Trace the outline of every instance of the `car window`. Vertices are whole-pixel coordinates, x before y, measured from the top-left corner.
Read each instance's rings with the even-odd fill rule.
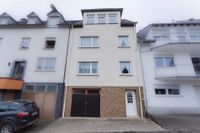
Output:
[[[24,106],[26,110],[31,110],[35,108],[36,107],[34,103],[30,103],[25,105]]]
[[[4,112],[7,111],[8,106],[6,105],[0,105],[0,112]]]
[[[15,111],[19,108],[18,107],[17,105],[11,105],[9,106],[8,107],[8,111]]]

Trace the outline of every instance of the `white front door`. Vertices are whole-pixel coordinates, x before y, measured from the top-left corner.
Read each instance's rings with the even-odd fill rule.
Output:
[[[137,116],[136,103],[135,92],[133,91],[126,91],[125,100],[126,98],[126,116],[128,117],[132,117]]]

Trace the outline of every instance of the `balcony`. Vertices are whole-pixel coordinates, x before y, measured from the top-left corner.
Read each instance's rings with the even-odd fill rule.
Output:
[[[200,80],[200,72],[199,68],[200,68],[199,66],[194,66],[191,64],[178,64],[180,65],[176,65],[172,67],[163,67],[155,68],[155,79],[162,80]]]
[[[21,90],[23,86],[24,81],[19,79],[13,78],[4,77],[0,77],[0,90]]]

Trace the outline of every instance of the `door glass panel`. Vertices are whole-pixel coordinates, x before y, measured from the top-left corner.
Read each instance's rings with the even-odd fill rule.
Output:
[[[133,103],[133,96],[131,92],[128,92],[127,95],[127,102],[129,103]]]

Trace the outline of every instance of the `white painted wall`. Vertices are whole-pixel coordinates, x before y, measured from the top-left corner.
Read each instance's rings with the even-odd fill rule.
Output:
[[[143,46],[141,54],[143,68],[144,76],[145,89],[147,102],[147,107],[150,113],[155,114],[173,114],[188,113],[193,114],[200,113],[200,106],[198,97],[196,95],[197,91],[194,86],[195,85],[199,85],[200,83],[199,84],[200,79],[191,79],[183,80],[179,79],[169,80],[157,80],[155,79],[156,75],[155,74],[156,72],[154,60],[154,56],[155,54],[164,55],[169,54],[167,55],[172,55],[174,56],[175,68],[177,73],[178,70],[178,74],[184,75],[186,76],[191,75],[189,76],[194,76],[195,74],[192,64],[191,57],[191,55],[196,54],[198,54],[191,51],[180,51],[171,52],[173,51],[161,52],[155,52],[149,49],[152,45],[148,45],[150,46]],[[153,86],[157,84],[160,85],[179,85],[180,91],[180,95],[178,96],[159,96],[155,94],[155,86]],[[176,35],[174,31],[176,31],[173,27],[163,30],[163,28],[159,29],[159,26],[154,29],[149,31],[147,35],[148,40],[149,39],[153,39],[154,34],[155,35],[161,35],[166,34],[166,31],[169,31],[170,37],[172,41],[176,39]],[[169,71],[168,72],[169,68],[165,70],[163,70],[164,74],[173,74],[173,71]],[[161,45],[167,42],[158,42],[154,44],[153,45],[156,46]],[[188,31],[188,29],[184,27],[182,28],[186,31]],[[185,34],[190,35],[188,32]],[[197,29],[199,28],[198,26]],[[180,46],[181,48],[181,43]]]
[[[105,25],[86,25],[82,28],[74,28],[71,33],[69,52],[67,72],[66,84],[70,86],[135,86],[139,85],[138,76],[139,71],[137,67],[137,54],[136,47],[136,33],[135,28],[131,27],[121,27],[120,24],[107,24]],[[78,61],[98,61],[98,76],[78,76]],[[79,48],[80,42],[80,36],[99,36],[100,48]],[[131,66],[132,76],[120,76],[119,61],[131,61]],[[118,35],[128,35],[131,48],[118,48],[119,44],[118,43]]]
[[[21,28],[20,29],[16,28],[10,29],[12,28],[1,28],[0,31],[0,38],[3,38],[1,43],[0,46],[0,77],[8,77],[10,73],[12,65],[8,66],[9,61],[10,62],[12,63],[16,60],[21,60],[23,59],[27,61],[27,65],[25,71],[25,76],[24,78],[25,82],[62,82],[63,80],[65,62],[65,58],[67,46],[68,34],[69,30],[66,28],[60,28],[56,27],[58,28]],[[37,61],[38,57],[56,57],[56,67],[55,72],[38,72],[36,71]],[[44,49],[45,43],[45,38],[48,37],[56,37],[56,42],[55,49],[53,50],[46,50]],[[26,50],[20,49],[20,45],[22,37],[30,37],[31,41],[29,49]]]

